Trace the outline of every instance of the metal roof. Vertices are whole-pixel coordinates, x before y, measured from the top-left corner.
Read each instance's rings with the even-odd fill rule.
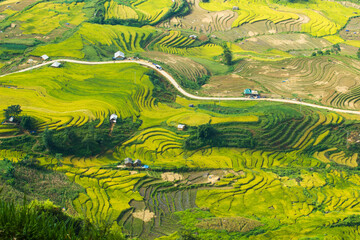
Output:
[[[53,67],[58,67],[62,64],[61,63],[56,61],[57,62],[55,62],[50,66]]]
[[[40,57],[44,60],[50,59],[49,58],[49,56],[45,54]]]
[[[125,58],[125,54],[123,52],[119,51],[118,51],[114,54],[114,58],[119,58],[120,57]]]

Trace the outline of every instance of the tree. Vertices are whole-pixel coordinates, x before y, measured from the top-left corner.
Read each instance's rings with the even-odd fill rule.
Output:
[[[360,47],[357,52],[357,56],[360,60]]]
[[[51,151],[53,146],[52,137],[52,133],[47,126],[44,132],[43,131],[42,140],[44,145],[46,149],[49,149],[47,150]]]
[[[336,54],[340,52],[341,52],[341,48],[340,48],[339,44],[334,44],[333,46],[333,50],[334,50]]]
[[[223,53],[224,61],[226,65],[231,65],[232,63],[232,53],[226,44],[223,44]]]
[[[34,130],[35,128],[35,123],[34,119],[29,116],[23,116],[21,119],[20,125],[23,129],[27,130],[31,131],[29,130]]]
[[[4,114],[6,119],[10,118],[11,116],[16,117],[22,112],[21,107],[20,105],[12,105],[10,106],[6,109],[4,109],[5,113]]]

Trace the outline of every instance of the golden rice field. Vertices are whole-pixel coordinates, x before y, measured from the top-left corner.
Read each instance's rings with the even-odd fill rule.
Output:
[[[40,46],[30,53],[35,56],[39,56],[46,54],[49,56],[84,58],[87,53],[83,48],[89,45],[98,48],[104,52],[104,46],[112,47],[113,51],[108,53],[108,59],[111,59],[114,53],[119,50],[125,53],[142,52],[145,44],[151,36],[155,33],[155,29],[151,27],[145,27],[141,28],[122,26],[121,25],[115,26],[84,23],[74,35],[64,41],[59,43]]]
[[[40,2],[34,6],[24,12],[13,15],[10,19],[6,20],[11,22],[16,21],[20,21],[21,28],[25,34],[41,34],[45,35],[48,34],[55,29],[61,26],[60,22],[62,24],[69,23],[74,25],[78,25],[86,20],[85,14],[82,10],[84,3],[78,3],[66,4],[47,2]]]
[[[63,125],[71,126],[73,125],[80,126],[91,120],[100,119],[100,123],[111,114],[115,113],[124,118],[134,116],[138,116],[142,109],[152,108],[154,99],[151,96],[152,85],[147,76],[148,69],[136,64],[112,65],[86,66],[75,64],[67,63],[61,68],[56,69],[47,66],[30,72],[20,73],[7,76],[1,79],[3,83],[9,82],[17,88],[1,88],[1,106],[3,109],[10,105],[15,104],[21,105],[24,113],[34,117],[37,119],[41,127],[48,126],[52,128],[57,128]],[[42,80],[47,78],[47,82]],[[117,74],[118,78],[114,78]]]
[[[120,4],[113,0],[104,3],[105,11],[105,19],[134,19],[140,21],[140,22],[145,21],[151,23],[149,24],[154,24],[158,22],[167,14],[172,11],[174,6],[173,1],[169,0],[159,1],[151,0],[141,1],[137,1],[133,2],[130,6],[125,6],[127,5]]]
[[[301,27],[301,31],[309,33],[314,36],[318,36],[333,35],[345,25],[349,19],[351,17],[359,15],[357,9],[349,6],[347,7],[336,2],[331,2],[317,1],[306,3],[305,7],[303,3],[293,3],[285,5],[279,5],[273,2],[270,6],[262,1],[250,1],[235,0],[223,2],[219,0],[212,0],[208,3],[201,2],[200,6],[209,11],[217,11],[232,10],[238,13],[238,18],[232,22],[232,27],[238,27],[245,23],[253,23],[258,21],[265,20],[275,23],[279,23],[291,20],[296,20],[300,18],[304,18],[300,15],[305,15],[308,20],[303,20]],[[239,10],[233,10],[234,5],[235,6],[239,7]]]

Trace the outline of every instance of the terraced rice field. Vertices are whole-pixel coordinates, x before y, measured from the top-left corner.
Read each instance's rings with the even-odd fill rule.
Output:
[[[326,47],[331,47],[332,43],[326,40],[312,37],[304,34],[278,34],[276,35],[267,35],[249,38],[239,43],[239,44],[243,49],[250,50],[261,51],[261,50],[265,51],[268,49],[278,49],[282,51],[298,50],[302,50],[307,49],[307,50],[316,49],[322,49]]]
[[[52,31],[61,26],[59,22],[64,22],[69,23],[74,25],[78,25],[86,20],[85,13],[83,13],[82,9],[85,3],[79,3],[63,4],[47,2],[40,2],[24,12],[21,12],[21,14],[16,14],[7,20],[8,22],[20,21],[21,28],[25,34],[41,34],[45,35],[50,33]]]
[[[142,54],[142,55],[148,58],[150,58],[156,61],[165,63],[168,66],[182,76],[186,77],[186,78],[196,82],[198,78],[202,77],[209,74],[209,71],[202,65],[190,59],[183,57],[164,53],[155,51],[148,51],[143,53]]]
[[[359,15],[356,9],[350,6],[346,7],[336,2],[330,2],[316,1],[311,3],[307,3],[305,8],[302,3],[296,3],[284,5],[272,4],[271,9],[265,2],[259,1],[253,1],[249,2],[238,0],[223,2],[219,0],[213,0],[208,3],[201,2],[199,5],[206,10],[215,12],[218,11],[231,10],[238,13],[238,18],[232,22],[232,27],[237,27],[242,25],[245,23],[254,23],[260,21],[266,21],[264,31],[274,33],[284,30],[290,32],[299,30],[309,33],[314,36],[318,36],[333,35],[345,25],[350,17]],[[273,25],[278,24],[279,29]],[[233,8],[238,6],[238,10]]]
[[[100,119],[100,123],[111,114],[114,113],[123,118],[133,116],[138,116],[141,110],[154,107],[154,100],[151,96],[152,85],[147,75],[148,69],[136,64],[132,64],[97,66],[85,66],[67,63],[61,68],[55,69],[50,67],[46,67],[28,72],[15,74],[2,78],[3,83],[10,82],[18,88],[0,88],[1,107],[5,108],[10,105],[15,104],[21,104],[24,113],[37,119],[41,128],[47,125],[51,128],[58,128],[63,125],[72,126],[80,126],[91,120]],[[119,77],[114,79],[114,75]]]
[[[132,19],[137,20],[140,22],[147,22],[151,24],[155,24],[161,20],[171,11],[176,10],[180,1],[173,1],[169,0],[159,1],[152,0],[140,1],[132,1],[126,5],[120,4],[113,0],[104,2],[105,12],[105,19],[121,19],[123,20],[128,19]]]
[[[64,41],[56,44],[49,44],[44,46],[40,46],[31,53],[32,55],[39,56],[46,54],[49,56],[55,56],[59,57],[62,56],[78,58],[91,57],[103,57],[110,60],[114,53],[119,50],[125,53],[142,52],[147,42],[155,32],[155,28],[149,27],[137,28],[135,27],[103,25],[84,23],[80,29],[71,37]],[[90,50],[84,49],[89,46],[94,49],[89,53]]]
[[[237,68],[236,72],[241,76],[236,83],[241,85],[247,82],[254,82],[254,85],[263,90],[265,95],[271,96],[293,98],[294,97],[318,101],[323,104],[338,107],[353,109],[359,109],[358,102],[358,96],[359,72],[357,68],[351,66],[358,66],[358,60],[338,57],[327,57],[308,58],[294,58],[290,60],[266,63],[257,61],[243,61]],[[229,96],[235,94],[231,91],[229,93],[223,92],[223,94]],[[212,82],[210,78],[209,85],[216,85],[216,82]]]
[[[312,220],[325,226],[331,225],[333,221],[337,221],[349,212],[353,211],[359,211],[357,208],[358,203],[356,190],[352,188],[358,188],[357,183],[343,186],[345,187],[338,189],[325,184],[330,183],[340,186],[342,177],[344,177],[344,173],[340,171],[332,171],[328,173],[323,172],[313,173],[304,171],[301,175],[303,180],[298,183],[293,179],[279,177],[275,174],[261,171],[244,171],[242,175],[235,176],[231,179],[223,179],[232,184],[233,188],[228,190],[198,190],[196,204],[200,207],[210,208],[212,212],[216,212],[218,216],[233,216],[237,215],[248,216],[254,214],[263,218],[276,218],[275,222],[285,223],[289,226],[272,232],[271,235],[276,236],[299,234],[301,237],[310,236],[317,233],[308,233],[315,230]],[[349,176],[349,179],[356,178],[357,174]],[[270,234],[257,236],[260,239]],[[318,206],[323,206],[324,210],[317,209]],[[320,231],[327,232],[326,228]],[[320,211],[327,212],[325,215]],[[330,230],[330,235],[334,234]],[[290,228],[294,229],[289,231]]]
[[[231,29],[231,25],[233,21],[237,18],[237,13],[229,10],[222,11],[216,12],[209,12],[199,6],[199,0],[187,1],[190,3],[191,9],[190,13],[188,15],[180,17],[176,17],[172,18],[168,21],[161,22],[158,26],[163,27],[170,28],[174,27],[184,29],[190,29],[194,31],[205,33],[211,33],[217,31],[226,31]]]

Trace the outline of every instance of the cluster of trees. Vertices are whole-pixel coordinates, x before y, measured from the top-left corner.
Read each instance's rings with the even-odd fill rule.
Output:
[[[9,120],[10,117],[14,117],[13,122],[18,124],[20,125],[22,129],[30,131],[32,131],[36,129],[36,123],[35,119],[29,116],[23,116],[19,117],[20,113],[21,115],[22,110],[20,105],[12,105],[5,109],[4,110],[4,116],[6,120]]]
[[[222,45],[223,51],[223,60],[226,65],[232,65],[232,53],[230,49],[229,48],[226,43]]]
[[[166,102],[174,102],[176,99],[176,92],[172,85],[167,81],[160,78],[158,74],[154,70],[150,70],[146,75],[147,75],[154,86],[152,90],[152,96],[157,100],[155,101]]]
[[[332,53],[339,54],[337,53],[341,52],[341,48],[340,48],[339,44],[334,44],[336,45],[333,45],[332,49],[327,49],[326,51],[318,50],[317,52],[313,52],[312,55],[312,56],[316,56],[331,55]]]
[[[114,147],[116,145],[121,143],[130,137],[139,127],[142,123],[138,119],[134,122],[132,118],[122,119],[118,120],[113,129],[111,136],[109,136],[110,124],[108,120],[98,127],[96,127],[100,121],[89,122],[80,127],[70,127],[63,129],[65,130],[57,131],[51,130],[47,128],[41,135],[41,144],[36,146],[36,150],[43,152],[47,152],[54,155],[60,153],[65,156],[72,155],[84,157],[94,156]]]
[[[207,124],[201,125],[190,131],[190,136],[185,140],[183,145],[184,149],[191,150],[199,149],[199,148],[207,146],[212,147],[222,147],[255,148],[256,142],[252,136],[251,132],[245,129],[234,128],[232,135],[228,129],[222,130],[220,125],[212,125],[209,123]],[[229,129],[232,130],[232,128]]]
[[[209,124],[205,124],[203,125],[197,126],[195,130],[190,132],[190,136],[185,140],[184,144],[184,148],[188,150],[194,150],[207,145],[211,146],[215,145],[216,141],[217,131]]]

